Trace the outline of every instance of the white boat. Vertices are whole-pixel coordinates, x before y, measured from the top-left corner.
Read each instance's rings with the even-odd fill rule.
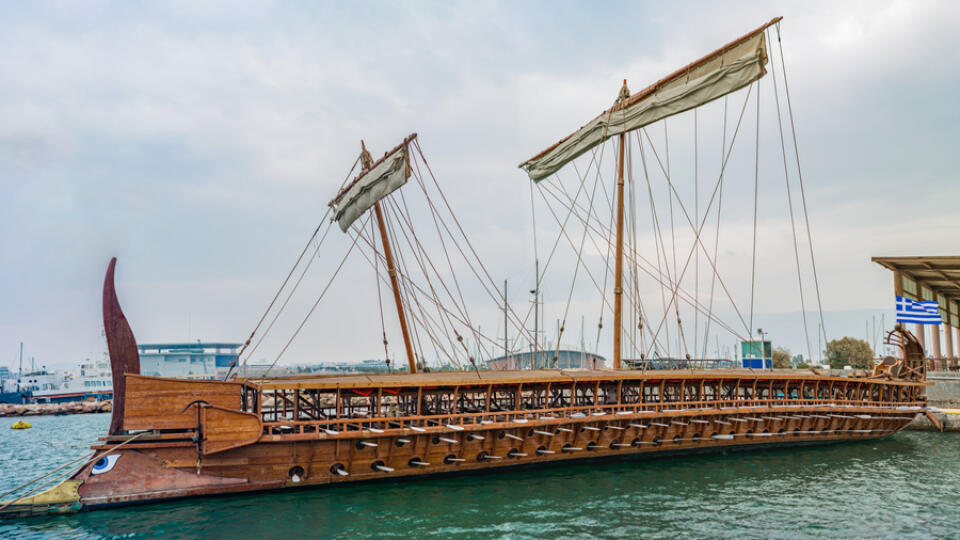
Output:
[[[81,363],[77,372],[60,375],[60,383],[56,385],[49,384],[34,390],[29,400],[38,403],[45,403],[112,399],[113,395],[112,375],[109,360],[104,353],[104,358],[97,360],[87,359]]]

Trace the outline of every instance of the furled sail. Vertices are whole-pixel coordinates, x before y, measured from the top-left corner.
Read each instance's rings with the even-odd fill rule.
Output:
[[[519,166],[536,182],[551,175],[569,162],[613,136],[641,128],[657,121],[702,105],[746,86],[766,74],[767,56],[764,29],[780,21],[778,17],[750,33],[672,74],[628,98],[620,100],[612,107],[575,132]]]
[[[335,212],[334,217],[338,222],[340,229],[345,232],[356,219],[378,202],[406,183],[410,174],[407,144],[415,138],[417,134],[412,134],[399,145],[367,169],[342,190],[329,204],[334,207]]]

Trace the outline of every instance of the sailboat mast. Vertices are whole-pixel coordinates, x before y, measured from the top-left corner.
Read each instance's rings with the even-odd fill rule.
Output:
[[[622,306],[623,252],[624,204],[624,167],[625,145],[625,133],[620,133],[619,138],[619,151],[617,181],[616,240],[614,302],[614,336],[613,369],[621,369]],[[629,91],[625,80],[618,100],[622,101],[629,98]]]
[[[535,369],[538,367],[539,359],[539,325],[540,321],[539,308],[539,296],[540,290],[539,285],[540,281],[539,272],[539,261],[537,257],[535,260],[535,289],[533,290],[534,296],[534,351],[534,355],[531,369]]]
[[[413,352],[405,314],[403,309],[396,269],[389,241],[379,200],[374,206],[375,214],[384,250],[384,254],[388,270],[402,333],[410,371],[412,373],[417,373],[415,358]]]
[[[18,372],[17,389],[18,394],[21,389],[22,370],[23,346],[23,342],[20,342],[19,351],[19,363]]]

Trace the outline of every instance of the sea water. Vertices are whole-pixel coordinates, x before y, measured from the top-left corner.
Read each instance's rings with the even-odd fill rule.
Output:
[[[399,481],[337,486],[298,491],[189,500],[59,516],[0,521],[0,538],[285,538],[521,538],[800,538],[960,538],[960,434],[903,432],[883,440],[707,456],[583,463]],[[13,419],[0,420],[0,491],[4,491],[87,453],[89,444],[108,429],[109,414],[27,418],[35,427],[21,431],[10,430]]]

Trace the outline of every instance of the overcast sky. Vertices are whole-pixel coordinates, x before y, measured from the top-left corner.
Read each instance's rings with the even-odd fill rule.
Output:
[[[376,156],[414,130],[445,192],[495,280],[511,279],[511,301],[525,307],[532,278],[529,182],[517,164],[583,124],[612,102],[624,77],[635,91],[777,15],[783,15],[782,36],[822,294],[829,336],[862,330],[865,313],[892,307],[891,275],[869,260],[876,255],[956,255],[960,220],[956,163],[960,50],[954,43],[960,5],[954,2],[480,2],[152,2],[0,2],[0,336],[0,365],[14,365],[19,341],[39,365],[68,366],[104,350],[99,293],[108,258],[117,256],[119,298],[140,343],[192,340],[244,341],[355,160],[362,137]],[[382,355],[371,269],[360,264],[341,278],[282,362],[353,361]],[[799,311],[795,265],[780,176],[762,189],[760,248],[758,317]],[[289,320],[278,322],[279,345],[264,344],[262,358],[272,360],[330,274],[321,263]],[[752,212],[751,181],[731,188],[729,246],[749,244],[751,229],[735,218]],[[739,295],[750,251],[729,248],[726,260]],[[583,291],[581,314],[594,329],[600,305]],[[564,289],[547,289],[551,321],[560,317]],[[786,325],[776,340],[801,351],[799,328]],[[772,166],[779,157],[779,139],[761,139]],[[339,237],[322,260],[340,260],[345,237]],[[720,146],[719,128],[708,128],[702,144]],[[738,149],[751,161],[753,130]],[[701,119],[717,127],[717,103]],[[742,93],[730,102],[731,111],[743,103]],[[773,95],[769,85],[760,99],[768,104]],[[569,279],[560,266],[557,283]]]

